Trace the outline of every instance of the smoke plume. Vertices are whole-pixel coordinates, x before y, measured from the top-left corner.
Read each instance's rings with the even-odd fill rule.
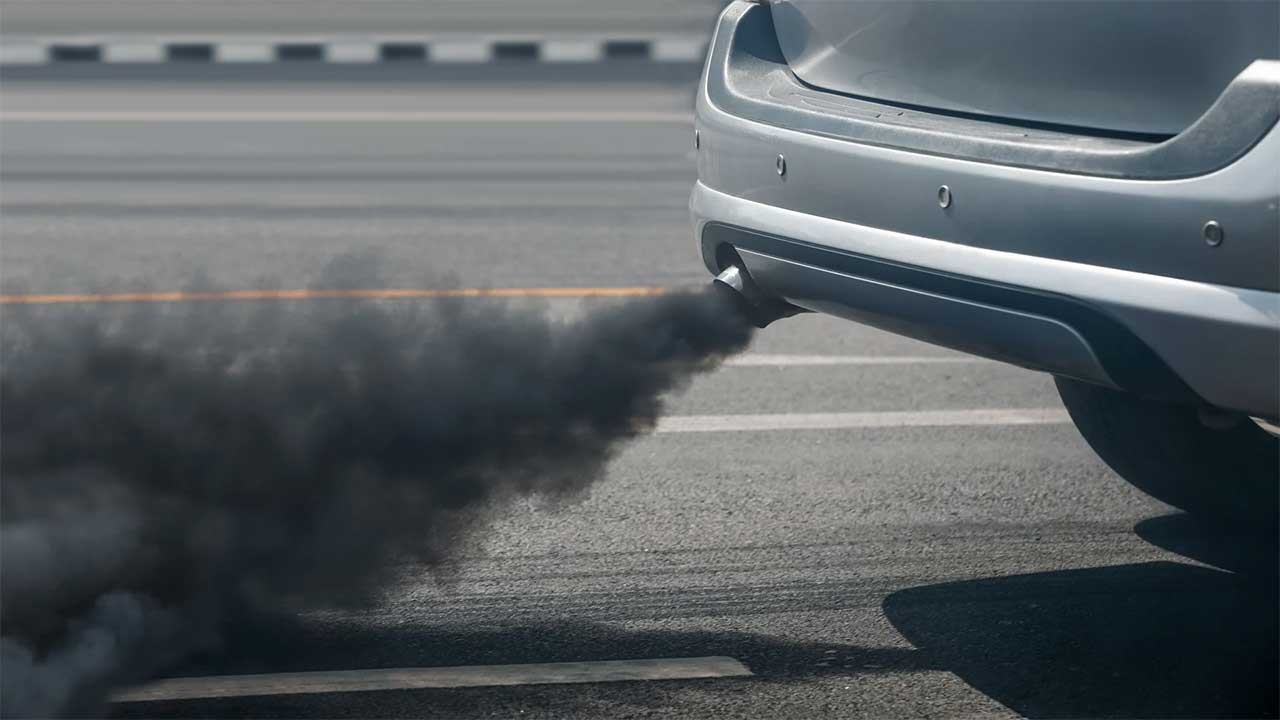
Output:
[[[105,312],[6,306],[0,376],[0,710],[6,717],[95,712],[113,687],[145,679],[195,650],[215,645],[223,627],[240,612],[283,612],[371,604],[397,564],[444,560],[483,527],[487,515],[515,496],[564,498],[597,480],[619,444],[646,431],[661,413],[664,395],[746,345],[752,331],[727,298],[708,290],[612,304],[573,322],[552,320],[543,312],[489,301],[196,303],[181,306],[137,305]]]

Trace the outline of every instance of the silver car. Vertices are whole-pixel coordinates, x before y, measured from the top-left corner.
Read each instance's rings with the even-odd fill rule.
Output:
[[[695,101],[698,175],[690,206],[706,268],[744,293],[760,324],[800,310],[828,313],[924,340],[1053,374],[1063,401],[1087,442],[1123,477],[1161,500],[1212,519],[1276,522],[1280,440],[1265,428],[1280,416],[1280,4],[1273,0],[1158,2],[1131,0],[928,1],[738,0],[723,10]]]

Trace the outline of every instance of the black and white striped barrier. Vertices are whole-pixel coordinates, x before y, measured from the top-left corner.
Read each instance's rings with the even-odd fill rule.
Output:
[[[708,40],[702,35],[643,38],[537,38],[506,37],[480,39],[403,37],[396,36],[347,38],[128,38],[105,39],[73,38],[5,39],[0,46],[0,66],[90,63],[302,63],[362,64],[427,62],[432,63],[540,62],[551,63],[574,63],[632,61],[684,63],[701,62]]]

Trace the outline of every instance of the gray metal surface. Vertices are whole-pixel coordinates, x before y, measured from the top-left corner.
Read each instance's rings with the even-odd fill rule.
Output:
[[[1280,60],[1256,60],[1231,80],[1204,113],[1175,136],[1160,141],[1117,138],[1025,126],[894,105],[817,90],[797,80],[782,54],[769,7],[739,2],[723,14],[707,68],[707,93],[714,103],[734,115],[772,125],[857,142],[997,164],[1088,175],[1140,179],[1173,179],[1207,174],[1229,164],[1250,150],[1280,119]]]
[[[1273,371],[1280,366],[1280,294],[1192,282],[1025,255],[988,250],[935,239],[906,235],[788,210],[723,193],[698,182],[690,202],[699,237],[706,223],[715,221],[835,249],[927,269],[1052,293],[1083,301],[1111,315],[1144,342],[1199,396],[1220,407],[1271,417],[1280,416],[1280,377]],[[749,270],[764,291],[777,290],[769,274]],[[855,314],[861,298],[851,292],[845,302]],[[704,248],[704,260],[715,273],[712,250]],[[780,293],[784,299],[803,306],[803,297]],[[786,287],[798,287],[798,281],[792,275],[785,279]],[[1210,348],[1232,348],[1230,353],[1208,352]]]
[[[1272,0],[1201,0],[1174,2],[1155,0],[952,0],[945,2],[914,0],[835,2],[828,0],[785,0],[772,5],[779,41],[793,71],[807,83],[855,95],[925,107],[1064,125],[1144,133],[1175,134],[1188,126],[1208,108],[1230,79],[1258,58],[1280,58],[1280,5]]]
[[[898,150],[781,128],[742,118],[715,103],[712,78],[734,23],[762,9],[738,2],[723,14],[697,103],[699,179],[691,202],[699,232],[706,221],[716,221],[896,262],[1055,293],[1093,303],[1125,324],[1204,400],[1222,407],[1275,417],[1280,414],[1280,274],[1280,165],[1280,131],[1273,129],[1242,158],[1217,172],[1176,182],[1101,178],[989,164]],[[1219,222],[1226,240],[1217,246],[1205,243],[1201,234],[1207,221]],[[782,152],[788,159],[788,174],[779,178],[768,160]],[[953,199],[945,209],[938,206],[938,187],[945,182]],[[1206,347],[1232,347],[1231,355],[1205,352]],[[715,258],[704,249],[704,259],[715,272]],[[767,289],[768,276],[757,279]]]
[[[741,116],[717,103],[709,90],[726,34],[750,6],[739,4],[728,9],[717,35],[697,107],[702,148],[699,154],[699,177],[706,186],[731,195],[809,215],[968,246],[1235,287],[1275,291],[1280,288],[1280,211],[1280,164],[1280,133],[1274,128],[1242,158],[1214,173],[1177,181],[1129,180],[1034,170],[898,150],[765,124]],[[1209,219],[1220,223],[1227,239],[1219,247],[1209,247],[1202,239],[1202,228]],[[947,209],[938,208],[937,191],[941,184],[949,186],[954,201]],[[787,155],[787,177],[779,179],[773,166],[778,153]]]

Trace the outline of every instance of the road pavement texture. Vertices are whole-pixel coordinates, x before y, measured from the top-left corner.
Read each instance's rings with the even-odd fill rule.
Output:
[[[1048,377],[809,314],[759,331],[746,351],[671,399],[657,431],[624,447],[602,480],[568,502],[521,500],[507,505],[484,532],[441,564],[401,563],[371,606],[247,617],[214,649],[165,668],[170,682],[121,691],[115,717],[327,716],[338,717],[626,716],[1275,716],[1277,659],[1275,540],[1205,527],[1126,486],[1094,457],[1064,418]],[[687,86],[636,81],[617,85],[327,86],[8,83],[2,92],[2,293],[60,295],[313,289],[299,300],[195,300],[270,304],[284,318],[348,312],[340,290],[418,290],[388,303],[434,303],[427,290],[501,287],[516,297],[451,299],[474,304],[509,303],[573,320],[636,295],[706,283],[688,228],[686,198],[694,175]],[[124,305],[78,301],[40,311],[114,314]]]
[[[6,0],[2,11],[4,36],[69,35],[94,36],[128,34],[176,35],[219,34],[248,36],[266,34],[399,33],[411,34],[568,33],[625,33],[642,35],[709,31],[723,0],[593,0],[587,4],[578,0],[445,0],[310,0],[304,13],[290,0],[224,0],[214,3],[173,0]]]

